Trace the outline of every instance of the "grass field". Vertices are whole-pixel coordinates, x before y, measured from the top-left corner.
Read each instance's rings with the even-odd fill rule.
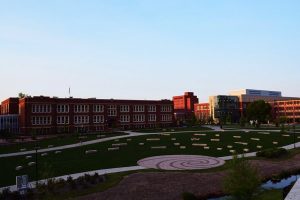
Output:
[[[165,132],[174,132],[191,131],[200,131],[211,130],[211,129],[206,127],[200,126],[196,126],[192,127],[181,127],[169,128],[165,128],[149,129],[144,129],[136,130],[136,132],[146,133],[150,133]]]
[[[63,150],[61,154],[57,154],[50,152],[44,157],[38,156],[39,169],[41,178],[50,177],[87,171],[101,169],[119,167],[134,166],[138,160],[149,156],[175,154],[189,154],[215,156],[226,156],[231,154],[227,146],[229,145],[239,153],[243,153],[243,149],[249,149],[249,152],[261,150],[256,146],[263,146],[263,149],[274,147],[278,147],[293,143],[293,136],[288,137],[284,136],[280,133],[271,133],[268,135],[255,132],[209,132],[204,135],[200,136],[195,133],[173,133],[169,135],[148,135],[135,137],[131,137],[131,142],[124,138],[117,141],[109,141],[81,147]],[[0,160],[0,186],[15,184],[15,175],[28,174],[32,181],[33,179],[36,166],[28,167],[28,163],[34,160],[34,154],[31,159],[25,159],[25,156],[2,158]],[[107,149],[112,147],[112,144],[128,143],[128,146],[121,146],[119,151],[108,151]],[[207,150],[202,147],[192,145],[193,143],[206,144],[211,148]],[[85,150],[92,150],[95,149],[99,152],[92,154],[85,154]],[[154,146],[166,146],[166,149],[150,149]],[[25,168],[17,172],[15,169],[19,164]],[[185,145],[186,149],[180,149],[179,146],[174,146],[174,143],[180,143],[180,147]],[[158,138],[160,141],[146,141],[151,138]],[[237,144],[233,142],[239,142],[248,143],[247,145]],[[200,138],[199,141],[191,141],[192,138]],[[220,142],[211,141],[211,139],[220,139]],[[260,141],[250,139],[252,138],[260,139]],[[279,142],[274,146],[273,141]],[[234,138],[234,136],[239,136],[242,138]],[[176,137],[176,142],[171,139]],[[141,147],[139,143],[145,143]],[[222,148],[222,150],[217,150],[217,148]]]
[[[54,147],[59,146],[67,145],[76,143],[93,140],[98,139],[100,139],[96,137],[99,135],[103,135],[104,136],[100,138],[104,138],[122,135],[127,135],[126,133],[118,132],[115,132],[111,133],[107,133],[89,134],[81,135],[82,137],[86,136],[86,138],[79,138],[80,136],[76,134],[68,135],[63,135],[51,138],[45,139],[35,142],[17,143],[19,144],[4,145],[0,146],[0,153],[2,154],[7,153],[20,152],[20,149],[33,150],[35,150],[34,149],[36,145],[42,149],[43,148],[48,148],[49,145],[53,145]]]

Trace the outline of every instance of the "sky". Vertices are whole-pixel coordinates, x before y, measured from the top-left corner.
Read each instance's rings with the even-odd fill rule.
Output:
[[[0,100],[10,97],[22,92],[33,96],[37,95],[67,97],[69,88],[73,97],[85,98],[89,97],[123,99],[170,99],[187,91],[195,92],[201,102],[207,102],[210,95],[227,94],[232,90],[244,88],[275,90],[282,91],[284,96],[300,96],[300,0],[253,0],[249,1],[241,0],[108,0],[53,0],[49,1],[31,0],[0,0]]]

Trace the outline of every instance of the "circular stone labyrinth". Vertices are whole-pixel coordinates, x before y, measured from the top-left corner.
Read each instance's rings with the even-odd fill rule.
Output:
[[[163,156],[158,156],[150,157],[142,159],[137,162],[138,165],[146,168],[150,168],[166,170],[188,170],[207,169],[217,167],[222,165],[226,162],[223,159],[205,156],[191,155],[165,155]]]

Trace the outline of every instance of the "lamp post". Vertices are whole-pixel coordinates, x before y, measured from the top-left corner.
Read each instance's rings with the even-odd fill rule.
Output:
[[[294,143],[294,149],[296,149],[296,139],[295,128],[295,124],[293,124],[293,129]]]
[[[35,150],[35,175],[36,185],[36,189],[38,186],[38,149],[36,145]]]

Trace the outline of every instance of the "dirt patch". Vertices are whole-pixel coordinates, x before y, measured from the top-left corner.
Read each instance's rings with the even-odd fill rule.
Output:
[[[176,172],[160,172],[138,173],[130,175],[122,180],[119,184],[103,192],[91,194],[83,197],[77,198],[81,200],[101,200],[105,199],[112,200],[181,200],[181,194],[184,192],[190,192],[194,194],[198,197],[205,197],[209,195],[219,195],[223,193],[222,188],[222,182],[227,172],[222,170],[221,172],[207,173],[198,173]],[[258,160],[249,161],[256,167],[257,167],[262,178],[266,179],[271,177],[274,175],[289,171],[294,171],[300,169],[300,154],[299,154],[288,160],[278,162],[274,161]]]

